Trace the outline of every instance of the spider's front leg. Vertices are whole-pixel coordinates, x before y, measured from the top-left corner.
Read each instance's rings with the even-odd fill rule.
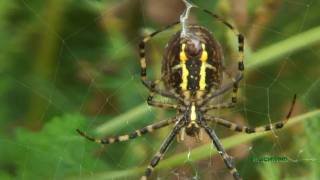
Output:
[[[206,9],[202,9],[202,11],[211,16],[222,23],[228,28],[232,31],[237,38],[238,44],[238,59],[237,57],[238,65],[238,69],[240,76],[243,76],[244,68],[244,37],[234,26],[218,15]],[[232,91],[233,91],[231,100],[231,104],[235,104],[236,103],[238,98],[237,95],[239,83],[239,81],[235,80],[238,78],[236,77],[231,80],[233,80],[233,84]],[[207,97],[204,98],[211,100],[214,96],[210,96],[211,93],[209,93]],[[241,77],[240,81],[242,79]]]
[[[155,36],[163,31],[164,31],[180,23],[181,22],[176,22],[172,24],[171,24],[160,30],[154,32],[149,35],[145,36],[140,42],[139,45],[140,65],[140,75],[142,83],[148,88],[150,92],[155,93],[156,93],[165,97],[167,97],[179,100],[181,101],[182,100],[179,95],[174,92],[175,91],[170,91],[162,90],[158,85],[159,80],[153,81],[148,79],[147,76],[147,68],[146,53],[146,49],[145,47],[147,42]]]

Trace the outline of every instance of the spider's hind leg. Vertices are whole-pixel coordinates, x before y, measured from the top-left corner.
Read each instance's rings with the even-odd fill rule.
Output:
[[[206,122],[202,122],[202,126],[212,140],[212,141],[218,152],[223,159],[224,162],[226,166],[229,170],[230,174],[232,175],[235,180],[240,180],[242,179],[240,175],[235,166],[235,164],[231,156],[228,155],[221,144],[219,139],[212,128],[209,127]]]
[[[95,142],[99,144],[110,144],[119,142],[126,141],[139,137],[147,133],[149,133],[153,132],[153,131],[164,127],[175,122],[177,118],[178,117],[175,117],[170,119],[161,121],[145,127],[134,131],[128,134],[124,135],[117,136],[113,137],[109,137],[100,139],[98,138],[92,137],[88,135],[84,132],[78,129],[77,130],[78,133],[82,136],[91,141]]]
[[[149,165],[145,171],[145,173],[141,178],[141,180],[145,180],[149,177],[151,176],[152,172],[156,166],[157,166],[159,162],[163,157],[169,146],[171,144],[175,137],[181,129],[183,125],[183,123],[178,123],[173,129],[170,133],[168,137],[165,140],[161,146],[159,151],[158,151],[152,159]]]

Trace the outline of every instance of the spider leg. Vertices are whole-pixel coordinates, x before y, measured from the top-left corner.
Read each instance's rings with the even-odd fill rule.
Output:
[[[185,107],[177,104],[163,102],[157,101],[153,99],[154,97],[154,93],[151,92],[148,97],[147,101],[148,105],[160,108],[171,109],[182,110],[180,111],[185,110]]]
[[[153,96],[149,96],[147,101],[148,105],[160,108],[171,109],[181,109],[181,107],[180,107],[176,104],[168,103],[157,101],[156,102],[153,98]]]
[[[206,9],[201,9],[207,14],[208,14],[214,18],[218,21],[219,21],[229,28],[235,35],[238,39],[238,70],[241,75],[243,74],[244,68],[244,62],[243,64],[244,56],[244,37],[235,27],[218,15],[213,13],[210,11]],[[237,101],[237,97],[238,87],[239,82],[235,81],[234,80],[233,86],[233,90],[231,102],[234,103],[238,102]]]
[[[181,22],[176,22],[172,24],[165,27],[164,28],[154,32],[149,35],[145,36],[140,42],[139,44],[140,54],[139,52],[140,58],[140,74],[142,83],[152,92],[155,92],[163,96],[181,100],[181,98],[175,93],[172,92],[174,91],[165,91],[158,88],[157,83],[158,81],[147,80],[147,64],[145,54],[146,51],[145,46],[148,41],[158,34],[180,23]]]
[[[242,179],[235,166],[235,164],[231,156],[228,155],[225,151],[219,139],[212,128],[209,127],[205,121],[201,121],[201,125],[205,130],[211,139],[212,139],[213,143],[221,157],[222,157],[224,162],[226,166],[229,170],[229,171],[235,180],[240,180]]]
[[[206,121],[207,120],[214,121],[218,124],[230,129],[234,131],[247,133],[249,134],[259,132],[269,131],[273,129],[280,129],[287,123],[291,116],[296,100],[296,95],[294,95],[289,111],[285,119],[285,120],[270,124],[252,128],[253,127],[248,127],[239,125],[235,123],[231,122],[221,118],[215,117],[205,116]]]
[[[234,86],[234,84],[238,84],[243,78],[243,74],[239,73],[240,74],[237,74],[235,78],[232,78],[232,82],[229,83],[223,86],[219,89],[218,90],[212,89],[211,92],[207,93],[205,97],[196,102],[199,107],[202,107],[206,105],[209,101],[215,97],[216,97],[225,93],[229,90],[233,88]]]
[[[175,90],[170,91],[160,90],[162,89],[158,88],[160,80],[155,80],[157,81],[148,81],[153,84],[150,87],[152,88],[148,90],[150,91],[147,101],[148,105],[163,108],[168,108],[179,109],[181,108],[176,105],[167,103],[168,105],[161,106],[163,105],[160,105],[165,103],[163,103],[154,101],[153,98],[155,94],[158,94],[162,96],[180,100],[181,103],[183,100],[178,94],[173,91]]]
[[[95,138],[88,135],[82,131],[78,129],[77,130],[78,133],[82,136],[91,141],[101,144],[110,144],[118,142],[127,141],[143,135],[147,133],[149,133],[153,132],[153,131],[164,127],[169,125],[176,121],[177,117],[176,117],[165,120],[152,124],[140,129],[134,131],[128,134],[124,135],[117,136],[113,137],[109,137],[100,139]]]
[[[223,109],[232,108],[236,105],[232,102],[227,102],[229,103],[225,103],[214,105],[207,105],[200,108],[200,110],[204,112],[214,109]]]
[[[141,180],[145,180],[149,177],[151,176],[152,172],[156,166],[157,166],[159,162],[163,157],[169,146],[175,138],[175,137],[178,133],[184,124],[179,122],[178,122],[170,133],[165,140],[161,146],[159,151],[155,154],[146,170],[145,169],[145,173],[141,178]]]
[[[147,80],[147,65],[145,55],[145,45],[151,38],[164,31],[171,28],[172,27],[180,23],[181,22],[175,22],[172,24],[167,26],[162,29],[156,31],[150,34],[145,36],[140,42],[139,46],[140,52],[140,59],[141,75],[141,79],[144,83],[145,80]],[[147,88],[151,88],[149,87],[147,86]]]
[[[158,84],[160,80],[153,81],[149,80],[142,81],[142,83],[147,87],[150,92],[151,93],[155,93],[165,97],[175,99],[181,101],[179,102],[183,102],[183,99],[173,90],[164,90],[160,88]]]

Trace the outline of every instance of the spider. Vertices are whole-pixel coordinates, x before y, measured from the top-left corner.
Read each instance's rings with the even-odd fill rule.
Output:
[[[285,120],[262,126],[253,128],[239,125],[219,117],[209,115],[207,112],[214,109],[224,109],[234,107],[237,101],[237,94],[239,82],[243,79],[244,63],[243,64],[244,52],[244,36],[237,31],[232,25],[219,16],[206,9],[201,10],[223,24],[228,28],[233,31],[238,40],[238,74],[232,78],[232,82],[222,85],[222,81],[224,69],[222,64],[223,58],[223,53],[219,43],[213,36],[211,32],[203,26],[195,25],[188,25],[187,34],[182,35],[180,31],[173,35],[166,48],[164,55],[162,67],[162,79],[153,81],[147,78],[147,65],[145,55],[145,46],[148,41],[159,33],[171,28],[181,22],[174,23],[160,30],[154,32],[144,37],[139,44],[140,53],[141,79],[143,84],[150,92],[147,102],[150,106],[169,109],[174,109],[178,112],[175,117],[155,123],[134,131],[129,134],[99,139],[89,136],[77,129],[78,133],[89,140],[101,144],[110,144],[132,139],[154,131],[174,123],[173,128],[161,146],[158,152],[155,154],[141,179],[144,180],[150,177],[155,167],[157,166],[175,137],[177,136],[179,140],[183,140],[185,135],[192,136],[201,141],[204,132],[210,137],[214,145],[234,179],[239,180],[241,177],[236,168],[232,157],[227,154],[215,132],[207,123],[214,122],[231,130],[248,134],[282,128],[289,119],[291,115],[296,98],[295,94],[289,111]],[[232,94],[231,98],[228,102],[217,104],[212,102],[215,98],[223,95],[232,89]],[[153,95],[159,95],[164,97],[173,99],[176,103],[166,103],[155,100]],[[163,81],[164,87],[160,87],[159,82]]]

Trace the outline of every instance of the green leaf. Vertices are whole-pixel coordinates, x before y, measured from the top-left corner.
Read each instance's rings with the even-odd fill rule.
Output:
[[[268,163],[264,163],[262,167],[258,168],[264,180],[265,179],[279,180],[281,179],[281,175],[280,168],[277,164]]]
[[[252,54],[246,61],[246,65],[250,68],[257,68],[263,66],[268,65],[275,62],[279,60],[283,57],[291,53],[293,53],[320,42],[320,27],[316,27],[296,35],[277,43],[275,43]]]
[[[320,168],[319,164],[320,154],[319,140],[320,130],[320,125],[319,118],[315,117],[314,117],[312,121],[305,122],[305,130],[307,137],[306,143],[307,142],[308,142],[307,145],[306,150],[307,148],[307,156],[303,158],[308,159],[310,163],[307,164],[310,166],[311,166],[311,170],[312,174],[310,175],[310,179],[318,179],[320,176]]]
[[[18,179],[45,179],[54,177],[56,179],[62,179],[63,177],[82,173],[86,174],[99,169],[107,169],[103,162],[97,159],[92,156],[88,156],[92,151],[95,146],[91,143],[85,146],[83,138],[76,133],[75,128],[84,127],[87,122],[83,116],[76,114],[71,115],[66,115],[60,118],[54,118],[49,122],[45,126],[40,132],[33,132],[23,129],[17,129],[16,134],[16,140],[12,141],[3,141],[5,148],[1,148],[1,155],[4,155],[3,158],[8,158],[14,161],[17,173]]]

